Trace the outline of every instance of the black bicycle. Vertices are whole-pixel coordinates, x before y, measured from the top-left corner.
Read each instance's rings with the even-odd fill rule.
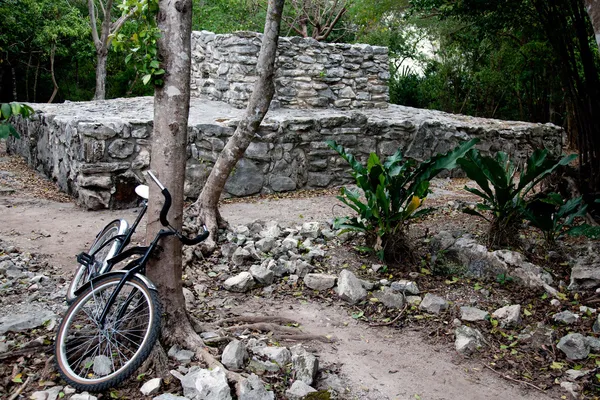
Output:
[[[168,236],[177,236],[184,245],[194,245],[206,239],[210,235],[204,226],[204,233],[192,239],[185,237],[168,223],[167,216],[171,203],[170,193],[150,171],[149,175],[159,187],[164,197],[164,204],[160,213],[160,220],[165,229],[161,229],[148,246],[137,246],[126,249],[122,247],[117,255],[102,262],[105,273],[92,277],[73,292],[75,298],[66,313],[58,329],[55,344],[55,356],[59,372],[66,382],[78,390],[98,392],[118,385],[134,373],[149,355],[160,331],[161,308],[156,287],[145,275],[146,264],[153,255],[161,239]],[[94,254],[81,253],[78,257],[79,262],[89,269],[96,265]],[[121,270],[112,270],[115,264],[130,259]],[[133,227],[139,223],[140,215]],[[122,243],[128,243],[125,237]]]

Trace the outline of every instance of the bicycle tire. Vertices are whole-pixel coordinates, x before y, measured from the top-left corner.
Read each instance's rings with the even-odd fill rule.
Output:
[[[69,304],[76,300],[75,292],[95,275],[104,273],[107,265],[105,261],[117,255],[119,247],[121,242],[116,239],[112,239],[116,236],[125,234],[128,229],[128,222],[122,219],[118,219],[112,221],[104,227],[102,231],[97,236],[88,253],[89,254],[94,254],[94,265],[91,270],[87,266],[80,264],[67,290],[66,299]],[[105,243],[111,240],[115,242],[111,245],[107,245],[102,248]]]
[[[123,276],[106,276],[99,279],[83,292],[68,309],[58,329],[55,344],[55,358],[58,371],[68,384],[80,391],[99,392],[117,386],[133,374],[150,354],[160,332],[161,308],[157,292],[151,289],[140,279],[136,277],[127,280],[117,296],[128,295],[127,300],[121,301],[122,297],[118,297],[110,308],[103,329],[98,325],[97,320],[108,298]],[[128,353],[133,355],[127,359]],[[139,300],[135,301],[136,295]]]

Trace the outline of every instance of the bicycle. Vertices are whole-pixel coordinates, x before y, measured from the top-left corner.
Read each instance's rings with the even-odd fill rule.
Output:
[[[80,253],[77,257],[79,264],[77,271],[67,290],[66,300],[69,305],[77,298],[76,291],[91,279],[110,271],[107,261],[120,253],[129,243],[139,223],[147,210],[147,204],[149,188],[145,185],[138,185],[135,189],[136,193],[142,198],[142,208],[130,229],[128,222],[124,219],[116,219],[107,224],[96,236],[95,240],[87,253]]]
[[[171,226],[166,216],[171,205],[171,197],[168,191],[150,171],[149,175],[159,187],[164,198],[164,203],[160,213],[160,222],[167,229],[161,229],[148,246],[137,246],[124,250],[106,261],[107,272],[92,278],[74,292],[76,298],[67,311],[58,329],[55,344],[55,357],[59,373],[68,384],[81,391],[99,392],[118,385],[134,373],[149,355],[159,335],[161,314],[161,307],[156,287],[145,275],[147,262],[153,255],[161,239],[168,236],[175,236],[185,245],[194,245],[206,239],[210,235],[204,226],[204,232],[192,239],[188,238]],[[85,266],[90,267],[94,262],[94,255],[87,254],[79,259]],[[112,271],[114,265],[135,256],[123,269]]]

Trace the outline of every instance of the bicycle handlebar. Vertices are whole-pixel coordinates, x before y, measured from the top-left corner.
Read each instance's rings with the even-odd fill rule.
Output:
[[[151,171],[147,171],[148,174],[161,190],[161,192],[165,199],[163,206],[160,212],[160,220],[162,225],[170,228],[174,231],[177,231],[169,224],[167,217],[168,212],[172,204],[172,199],[170,194],[168,190],[156,177]],[[204,232],[200,234],[194,238],[189,238],[182,235],[181,233],[177,232],[177,236],[184,245],[194,245],[204,240],[209,236],[209,232],[205,226],[203,226]]]

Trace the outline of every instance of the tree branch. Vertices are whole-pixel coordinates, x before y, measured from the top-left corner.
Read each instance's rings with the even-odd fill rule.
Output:
[[[96,49],[97,51],[101,49],[102,44],[100,40],[98,35],[96,19],[97,19],[96,14],[94,2],[94,0],[88,0],[88,8],[90,16],[90,21],[93,41]]]

